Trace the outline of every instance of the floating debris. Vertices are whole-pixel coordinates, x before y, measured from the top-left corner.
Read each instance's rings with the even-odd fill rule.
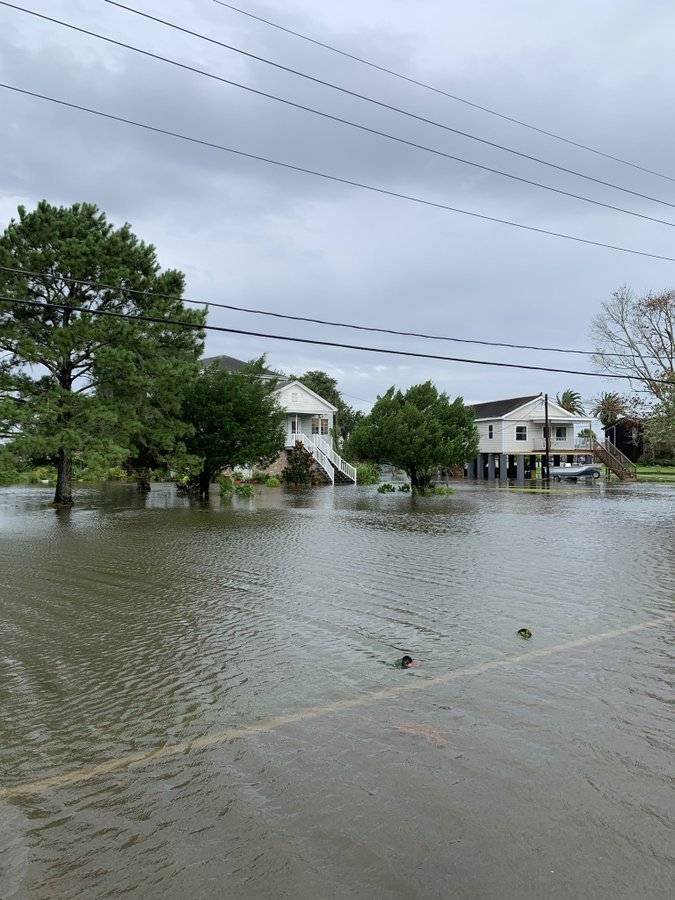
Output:
[[[517,631],[517,635],[524,640],[528,640],[532,637],[532,633],[530,629],[526,628],[522,628]]]

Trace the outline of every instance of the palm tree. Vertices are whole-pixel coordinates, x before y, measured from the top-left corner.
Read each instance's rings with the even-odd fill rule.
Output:
[[[556,396],[556,400],[557,404],[567,411],[573,414],[582,415],[586,414],[583,407],[581,395],[577,392],[571,389],[565,389],[562,394]]]
[[[620,395],[614,392],[605,392],[595,399],[591,413],[594,417],[599,419],[605,429],[606,428],[616,423],[620,417],[624,415],[626,411],[626,403],[624,398]]]

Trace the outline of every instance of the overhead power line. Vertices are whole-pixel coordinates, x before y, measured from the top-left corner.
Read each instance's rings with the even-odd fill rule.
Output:
[[[472,211],[346,178],[222,145],[131,119],[53,97],[5,83],[0,83],[1,88],[89,114],[220,151],[330,181],[434,208],[443,210],[479,219],[576,242],[649,258],[675,262],[675,258],[663,255],[593,240],[572,235]]]
[[[494,116],[500,119],[530,130],[607,159],[672,182],[675,178],[671,176],[609,153],[514,117],[447,91],[438,87],[341,49],[333,45],[318,40],[268,19],[221,0],[213,0],[216,4],[242,15],[359,63],[467,106]]]
[[[422,144],[326,112],[218,75],[208,71],[144,49],[59,19],[36,12],[6,1],[0,0],[0,5],[28,14],[35,17],[142,55],[146,57],[248,92],[285,105],[361,131],[370,134],[459,163],[561,195],[638,218],[673,227],[675,223],[642,213],[549,185],[486,165]]]
[[[104,0],[106,3],[167,27],[252,59],[320,85],[407,117],[433,126],[482,144],[581,178],[645,199],[673,208],[673,203],[641,193],[543,159],[461,130],[421,115],[325,80],[251,52],[195,31],[170,21],[139,10],[114,0]]]
[[[339,342],[284,335],[265,333],[222,326],[202,325],[157,316],[135,315],[101,309],[79,309],[65,303],[56,303],[13,298],[0,294],[0,301],[43,309],[60,309],[87,315],[102,315],[120,319],[186,328],[201,331],[211,331],[296,343],[406,357],[486,366],[491,367],[520,369],[609,379],[607,378],[633,381],[638,380],[634,376],[622,375],[610,375],[582,370],[563,369],[520,363],[513,363],[454,357],[388,348],[348,344]],[[672,381],[654,378],[650,382],[672,386]]]
[[[179,298],[172,294],[155,291],[145,291],[121,285],[113,285],[91,280],[74,278],[60,273],[30,271],[25,269],[0,265],[0,271],[37,279],[45,278],[103,290],[140,295],[144,297],[175,300],[180,299],[182,303],[225,309],[231,311],[260,315],[299,322],[400,336],[512,349],[519,349],[589,356],[607,356],[634,359],[630,354],[614,353],[610,352],[600,354],[596,351],[545,346],[530,345],[465,338],[372,326],[328,320],[230,304],[212,300]]]

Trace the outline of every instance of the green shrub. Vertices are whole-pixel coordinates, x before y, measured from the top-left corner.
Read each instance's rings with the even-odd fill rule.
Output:
[[[0,447],[0,485],[7,485],[16,483],[22,480],[20,468],[20,463],[16,456],[8,449],[4,447]]]
[[[245,483],[236,485],[235,490],[236,495],[242,498],[252,498],[255,492],[252,484]]]
[[[226,475],[221,475],[217,477],[217,482],[219,486],[221,496],[229,496],[233,493],[235,486],[232,478]]]
[[[378,467],[372,463],[358,463],[356,466],[356,483],[360,485],[370,485],[378,483],[380,479]]]
[[[76,480],[80,481],[89,482],[122,481],[126,481],[130,480],[130,474],[120,466],[100,466],[95,464],[85,467],[76,473]]]
[[[53,466],[44,465],[42,466],[37,466],[27,473],[27,477],[26,480],[31,484],[46,483],[54,483],[56,480],[56,470]]]
[[[448,496],[454,494],[455,492],[453,488],[439,485],[440,486],[435,486],[431,489],[431,493],[438,496]]]
[[[281,480],[277,476],[271,475],[267,477],[267,478],[265,483],[267,487],[274,488],[281,486]]]
[[[285,483],[297,486],[311,484],[312,480],[311,468],[312,464],[312,459],[306,451],[296,445],[296,448],[288,452],[288,462],[286,467],[282,473],[282,477]]]
[[[409,493],[411,490],[411,485],[408,483],[403,483],[398,487],[398,491],[400,492],[404,492]]]
[[[378,487],[377,491],[382,494],[387,493],[394,493],[397,489],[391,484],[387,483],[383,483]]]

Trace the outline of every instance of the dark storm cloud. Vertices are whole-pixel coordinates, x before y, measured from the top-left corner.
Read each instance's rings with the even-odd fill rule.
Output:
[[[116,221],[130,220],[137,232],[158,246],[163,263],[186,270],[190,294],[304,314],[487,339],[588,346],[587,325],[602,300],[621,282],[657,289],[671,284],[673,265],[573,244],[378,196],[133,129],[2,92],[4,133],[0,212],[5,222],[19,202],[94,200]],[[673,76],[661,63],[668,55],[675,10],[635,3],[572,3],[551,9],[538,3],[453,6],[442,3],[297,3],[256,5],[255,11],[463,95],[668,173],[675,126],[668,114]],[[2,80],[223,144],[492,215],[599,240],[673,255],[671,230],[501,178],[332,123],[0,8]],[[667,218],[670,210],[500,152],[355,100],[99,3],[27,0],[30,7],[208,70],[442,150],[611,203]],[[139,1],[138,7],[350,88],[532,154],[668,200],[675,198],[672,184],[563,145],[377,73],[244,18],[205,0]],[[349,395],[369,400],[393,381],[404,385],[429,376],[450,391],[474,400],[575,384],[587,396],[608,385],[585,379],[372,356],[211,334],[207,350],[249,357],[267,351],[272,364],[295,371],[318,366],[335,372]],[[442,353],[586,368],[583,358],[518,353],[306,327],[214,311],[212,323]]]

